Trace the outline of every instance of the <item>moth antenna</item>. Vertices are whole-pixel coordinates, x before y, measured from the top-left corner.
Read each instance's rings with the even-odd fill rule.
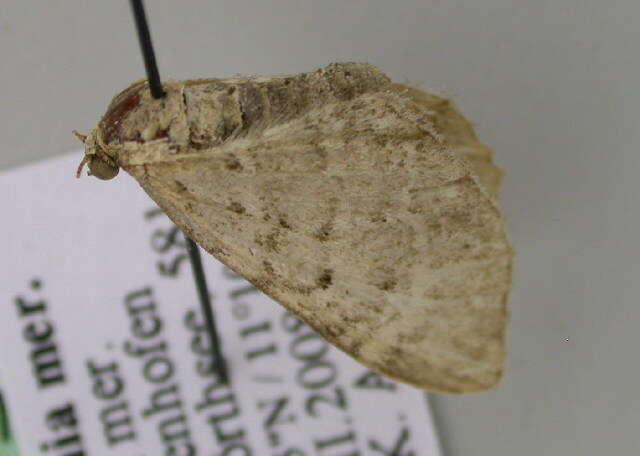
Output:
[[[85,155],[81,161],[77,169],[76,174],[76,178],[80,178],[81,177],[81,173],[85,165],[88,161],[88,159],[86,155]],[[74,130],[71,132],[84,144],[86,141],[87,137],[88,136],[80,134],[78,131]]]
[[[76,178],[80,178],[81,177],[81,173],[86,163],[87,165],[88,161],[88,157],[85,155],[81,161],[77,169],[76,174]]]
[[[81,134],[75,130],[72,131],[72,132],[81,142],[85,143],[87,136]]]

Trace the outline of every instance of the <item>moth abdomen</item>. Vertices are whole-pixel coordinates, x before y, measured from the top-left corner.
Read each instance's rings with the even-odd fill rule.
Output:
[[[208,79],[181,81],[164,81],[165,97],[158,100],[152,98],[144,81],[136,82],[115,97],[101,121],[98,130],[98,142],[106,148],[120,146],[127,142],[144,142],[165,140],[176,147],[192,147],[196,149],[204,149],[218,145],[234,138],[261,132],[266,128],[282,124],[304,115],[315,108],[326,104],[351,100],[365,93],[381,90],[391,82],[383,73],[371,65],[355,63],[334,64],[311,73],[269,78],[250,78]],[[118,159],[108,151],[104,151],[113,158]]]
[[[269,78],[258,78],[214,80],[186,81],[184,91],[187,114],[192,139],[196,137],[196,142],[213,146],[232,138],[256,134],[267,128],[282,124],[304,115],[317,107],[329,103],[346,101],[368,92],[377,91],[390,84],[389,79],[376,68],[366,64],[349,63],[331,65],[326,68],[310,73]]]

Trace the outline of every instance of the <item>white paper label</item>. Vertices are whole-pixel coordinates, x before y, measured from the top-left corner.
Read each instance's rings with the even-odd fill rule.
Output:
[[[153,456],[225,455],[234,456],[436,456],[440,454],[425,395],[420,391],[377,376],[329,344],[278,305],[203,251],[203,259],[224,353],[230,371],[231,385],[222,384],[212,366],[211,346],[204,325],[182,235],[125,172],[109,183],[88,177],[77,180],[74,176],[80,153],[0,175],[2,277],[0,299],[4,309],[0,321],[0,380],[15,437],[22,455],[80,456],[84,455]]]

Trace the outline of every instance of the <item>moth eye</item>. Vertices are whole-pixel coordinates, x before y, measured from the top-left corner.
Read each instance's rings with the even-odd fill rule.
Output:
[[[92,157],[88,163],[90,174],[102,180],[109,180],[113,178],[117,175],[119,171],[119,167],[115,167],[109,163],[104,160],[97,157]]]

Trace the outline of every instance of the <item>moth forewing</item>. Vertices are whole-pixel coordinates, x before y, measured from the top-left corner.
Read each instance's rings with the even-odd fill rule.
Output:
[[[119,112],[117,126],[106,115],[92,135],[108,138],[103,152],[130,173],[176,224],[207,251],[305,321],[336,346],[375,371],[423,389],[445,392],[473,392],[495,386],[503,371],[506,301],[510,280],[511,254],[495,199],[500,173],[492,164],[490,150],[478,142],[469,123],[445,100],[393,83],[370,64],[334,64],[316,72],[284,77],[166,82],[167,101],[152,100],[138,85],[122,93],[109,112]]]

